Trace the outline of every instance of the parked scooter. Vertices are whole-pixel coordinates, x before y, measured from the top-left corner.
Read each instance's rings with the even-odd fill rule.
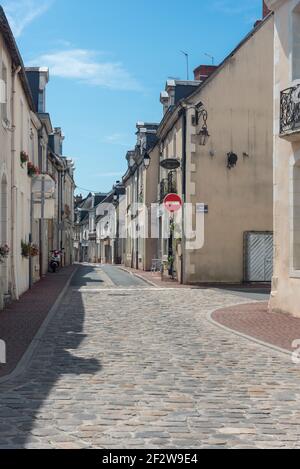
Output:
[[[54,273],[56,273],[60,266],[61,262],[61,256],[62,252],[57,250],[53,250],[55,251],[51,251],[50,266],[51,271]]]

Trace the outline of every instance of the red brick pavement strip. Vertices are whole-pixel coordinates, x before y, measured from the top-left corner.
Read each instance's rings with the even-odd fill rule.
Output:
[[[0,311],[0,339],[6,341],[7,353],[7,365],[0,365],[0,378],[9,375],[16,367],[33,340],[54,304],[66,285],[71,276],[77,268],[76,265],[64,268],[55,274],[50,274],[36,284],[17,301],[13,302],[2,311]]]
[[[300,340],[300,318],[296,318],[289,315],[269,312],[267,303],[253,303],[251,304],[241,305],[219,310],[215,312],[211,315],[212,319],[219,324],[239,333],[241,333],[268,344],[290,351],[294,350],[292,346],[293,340]]]

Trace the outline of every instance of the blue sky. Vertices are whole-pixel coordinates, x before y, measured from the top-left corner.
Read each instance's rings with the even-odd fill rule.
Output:
[[[179,52],[185,49],[190,55],[190,72],[198,65],[210,62],[205,53],[213,55],[218,64],[251,29],[255,20],[261,18],[262,0],[151,0],[115,0],[110,2],[106,0],[4,0],[2,4],[9,18],[26,65],[50,66],[50,81],[47,91],[47,109],[51,116],[53,125],[62,127],[66,137],[63,153],[75,159],[76,169],[76,182],[79,187],[94,191],[108,191],[116,180],[120,179],[126,168],[125,161],[126,152],[135,144],[135,125],[137,121],[160,122],[162,110],[158,99],[168,77],[186,78],[185,58]],[[79,188],[77,192],[86,193]]]

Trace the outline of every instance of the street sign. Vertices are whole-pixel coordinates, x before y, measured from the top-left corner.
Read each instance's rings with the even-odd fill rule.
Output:
[[[196,213],[203,213],[207,214],[209,212],[209,208],[208,205],[202,204],[197,204],[196,207]]]
[[[167,210],[168,211],[172,213],[179,211],[182,207],[183,203],[182,199],[179,195],[170,193],[166,196],[164,200],[164,205]]]

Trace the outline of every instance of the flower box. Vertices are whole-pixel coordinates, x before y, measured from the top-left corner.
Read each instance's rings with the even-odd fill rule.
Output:
[[[28,154],[24,151],[23,150],[20,154],[20,159],[21,167],[23,168],[25,164],[29,162],[29,158]]]
[[[28,161],[27,167],[28,175],[29,177],[33,177],[39,174],[40,173],[39,170],[33,163],[29,162]]]
[[[39,254],[39,249],[35,244],[27,243],[23,241],[21,243],[21,251],[22,257],[27,258],[33,257],[37,257]]]

